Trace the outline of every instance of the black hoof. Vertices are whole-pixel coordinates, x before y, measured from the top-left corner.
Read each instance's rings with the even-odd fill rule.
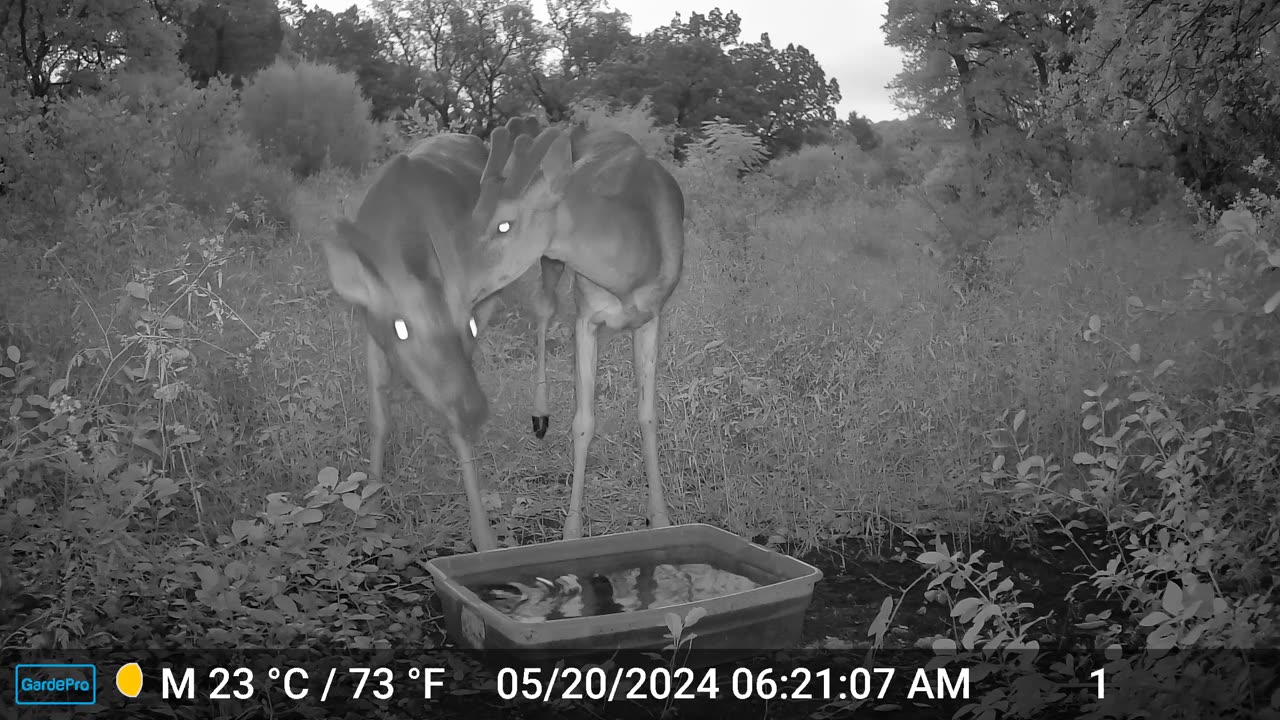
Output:
[[[549,416],[532,416],[532,425],[535,436],[539,439],[543,439],[549,427]]]

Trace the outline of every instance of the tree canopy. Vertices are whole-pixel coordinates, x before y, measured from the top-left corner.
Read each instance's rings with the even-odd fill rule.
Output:
[[[767,34],[752,42],[741,38],[741,17],[732,11],[678,14],[668,23],[642,35],[632,31],[630,17],[599,0],[545,0],[546,21],[538,20],[531,0],[372,0],[365,9],[354,5],[338,13],[295,0],[8,0],[0,9],[0,42],[6,79],[20,82],[32,97],[43,97],[82,71],[107,72],[127,60],[179,58],[197,85],[223,75],[236,84],[282,57],[307,59],[355,74],[378,119],[388,119],[409,108],[441,126],[485,135],[510,116],[539,108],[553,121],[565,119],[574,103],[594,99],[614,106],[638,104],[647,98],[657,121],[677,127],[686,137],[698,132],[704,122],[720,116],[749,128],[773,151],[791,149],[842,124],[834,112],[841,92],[812,53],[802,45],[775,46]]]
[[[1080,141],[1097,134],[1138,132],[1160,138],[1174,157],[1181,176],[1202,189],[1221,187],[1230,194],[1242,180],[1243,169],[1257,152],[1274,156],[1280,148],[1280,53],[1280,5],[1271,0],[1206,0],[1194,3],[1153,3],[1148,0],[889,0],[884,29],[887,42],[905,52],[904,69],[893,82],[897,103],[912,112],[962,127],[976,140],[997,129],[1043,134],[1061,132]]]

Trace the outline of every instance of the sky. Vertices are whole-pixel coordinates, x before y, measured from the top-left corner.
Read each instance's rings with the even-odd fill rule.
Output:
[[[694,0],[610,0],[609,6],[631,15],[631,32],[642,34],[669,22],[678,10],[686,20],[690,12],[706,13],[717,7],[724,11],[734,10],[741,18],[741,38],[748,42],[757,41],[761,33],[768,32],[774,47],[784,47],[790,43],[805,46],[813,53],[828,75],[837,79],[843,99],[837,107],[838,116],[844,119],[851,110],[876,122],[904,117],[893,105],[885,87],[901,69],[901,54],[897,49],[884,46],[881,28],[888,0]],[[307,0],[308,5],[317,5],[333,11],[341,11],[355,4],[365,10],[369,0]],[[545,20],[545,2],[534,0],[535,14]]]

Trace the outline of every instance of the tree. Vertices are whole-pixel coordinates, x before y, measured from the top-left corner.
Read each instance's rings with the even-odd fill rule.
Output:
[[[558,71],[566,80],[579,80],[589,75],[604,63],[615,57],[621,49],[634,45],[639,40],[630,31],[630,16],[620,11],[606,9],[604,0],[548,0],[547,8],[550,19],[547,32],[548,47],[558,52]]]
[[[0,48],[3,76],[6,80],[17,81],[34,98],[46,97],[52,90],[69,82],[72,77],[83,78],[86,71],[100,72],[112,69],[129,60],[140,67],[160,63],[173,57],[182,38],[179,29],[168,22],[185,15],[194,0],[6,0],[0,7]]]
[[[1087,27],[1089,13],[1080,8],[1081,0],[890,0],[883,28],[887,43],[905,51],[904,69],[894,81],[896,104],[906,111],[964,125],[975,140],[996,124],[1024,127],[1043,115],[1042,92],[1047,88],[1051,71],[1071,65],[1068,42]]]
[[[834,107],[842,99],[836,79],[827,80],[825,73],[817,59],[805,47],[789,44],[786,48],[774,55],[778,77],[784,81],[773,84],[767,95],[771,108],[765,117],[764,136],[775,149],[795,150],[809,139],[811,130],[829,128],[836,119]]]
[[[630,32],[630,16],[619,11],[608,10],[603,0],[547,0],[548,22],[545,31],[549,56],[529,76],[529,89],[552,122],[567,120],[573,101],[587,99],[598,69],[609,61],[617,59],[640,40]]]
[[[373,0],[372,7],[392,54],[402,63],[419,69],[418,97],[435,115],[441,127],[459,127],[484,136],[501,122],[502,117],[519,113],[531,105],[527,89],[546,45],[527,0],[509,3],[498,0]]]
[[[699,130],[703,122],[722,116],[738,122],[740,115],[724,103],[737,81],[731,59],[726,51],[725,44],[736,44],[740,20],[736,13],[723,14],[717,9],[705,16],[694,12],[686,23],[678,13],[670,24],[656,29],[641,41],[619,48],[609,60],[600,64],[590,85],[589,93],[617,104],[636,105],[647,97],[652,100],[654,118],[661,124],[676,125],[686,131],[676,138],[677,152],[687,143],[690,135]]]
[[[868,118],[861,116],[855,111],[851,111],[843,124],[843,130],[849,134],[863,151],[870,151],[881,145],[881,137],[874,129],[871,122]]]
[[[758,43],[740,43],[740,16],[714,9],[707,14],[691,13],[687,21],[677,14],[670,24],[658,28],[640,41],[617,47],[609,60],[598,65],[589,92],[614,102],[634,105],[646,96],[652,100],[654,116],[660,123],[676,125],[686,130],[677,140],[678,150],[709,120],[719,117],[748,128],[763,140],[771,152],[799,147],[817,128],[829,128],[835,121],[834,106],[841,100],[837,82],[828,79],[814,56],[803,46],[790,45],[778,51],[765,33]]]
[[[228,75],[237,88],[245,77],[271,64],[280,50],[283,38],[281,15],[274,0],[203,0],[186,23],[186,40],[178,56],[188,66],[191,79],[202,86],[215,76]]]
[[[1182,177],[1223,203],[1255,182],[1241,169],[1257,155],[1280,156],[1280,17],[1280,4],[1267,0],[1205,0],[1194,4],[1136,2],[1132,0],[1093,0],[1088,4],[1096,16],[1089,33],[1074,46],[1075,63],[1056,72],[1052,110],[1069,120],[1074,137],[1088,136],[1094,126],[1142,128],[1154,125],[1177,160],[1177,170]]]
[[[412,105],[416,96],[416,73],[412,67],[390,60],[385,51],[385,44],[373,19],[362,17],[355,5],[339,13],[334,13],[317,6],[308,9],[303,6],[303,0],[293,0],[288,13],[290,18],[288,40],[291,49],[303,58],[319,63],[333,65],[341,71],[355,73],[362,90],[372,105],[373,117],[378,120],[385,120],[399,110]]]

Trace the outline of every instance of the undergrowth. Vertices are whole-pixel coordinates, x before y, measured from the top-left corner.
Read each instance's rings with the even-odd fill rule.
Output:
[[[938,536],[917,549],[921,583],[952,623],[952,632],[920,643],[984,668],[990,685],[964,714],[1033,717],[1049,704],[1075,703],[1083,716],[1100,718],[1156,708],[1172,718],[1231,713],[1224,700],[1275,710],[1277,699],[1257,695],[1247,649],[1275,646],[1280,387],[1275,376],[1278,203],[1257,194],[1197,228],[1168,217],[1113,218],[1051,178],[992,194],[1025,214],[1015,231],[988,221],[924,227],[974,198],[945,200],[863,171],[859,154],[814,171],[748,172],[760,162],[752,144],[726,123],[714,123],[714,141],[692,147],[694,162],[673,168],[689,205],[685,274],[666,316],[659,404],[663,466],[676,521],[706,521],[797,554],[857,538],[875,550],[907,535]],[[0,379],[0,533],[1,647],[230,646],[392,648],[439,641],[425,560],[468,547],[456,465],[435,420],[400,386],[386,479],[365,478],[363,327],[332,293],[314,242],[340,213],[353,214],[366,181],[330,167],[300,184],[265,178],[259,204],[210,219],[210,210],[110,193],[103,178],[172,171],[161,159],[120,154],[73,177],[50,205],[60,224],[10,216],[5,234],[36,229],[52,251],[24,235],[8,294]],[[476,447],[498,536],[509,544],[556,538],[567,497],[572,396],[572,337],[563,318],[551,335],[552,430],[544,443],[527,437],[533,359],[531,321],[519,308],[528,277],[509,289],[510,306],[483,337],[478,362],[495,416]],[[1050,637],[1016,582],[967,543],[993,531],[1030,546],[1078,549],[1087,573],[1072,599],[1093,608],[1060,643],[1102,653],[1119,691],[1102,700],[1040,682],[1046,670],[1008,660]],[[596,439],[588,472],[588,533],[630,528],[644,515],[628,343],[608,339],[601,344]],[[870,628],[836,640],[879,647],[902,606],[890,595]],[[28,145],[87,153],[53,126],[32,125]],[[1158,688],[1191,676],[1201,683],[1196,699],[1171,704]],[[673,648],[698,645],[689,618],[669,620]],[[1095,664],[1052,667],[1053,678],[1087,685]],[[1172,662],[1136,648],[1190,650]],[[90,117],[116,112],[125,100],[102,100]]]

